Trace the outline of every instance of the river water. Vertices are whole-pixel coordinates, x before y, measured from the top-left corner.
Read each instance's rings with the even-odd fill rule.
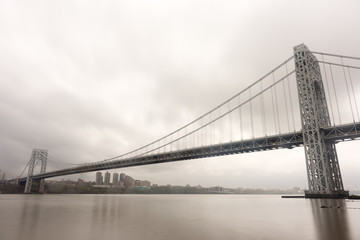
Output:
[[[281,239],[304,240],[318,239],[335,240],[360,240],[360,201],[338,200],[283,199],[277,195],[0,195],[0,240],[67,240],[71,239],[82,240],[112,239],[135,240],[178,240],[195,239],[199,240],[232,239],[258,239],[277,240]],[[320,208],[325,205],[329,208]]]

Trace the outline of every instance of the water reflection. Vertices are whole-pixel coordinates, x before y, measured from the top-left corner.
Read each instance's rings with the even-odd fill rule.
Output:
[[[21,211],[21,215],[18,230],[19,228],[17,240],[18,239],[36,239],[35,233],[37,232],[36,230],[38,226],[38,222],[40,214],[40,210],[41,198],[38,198],[35,202],[34,200],[30,198],[33,196],[27,196],[22,203]]]
[[[43,195],[32,195],[4,196],[0,195],[0,240],[62,240],[66,239],[89,240],[105,239],[148,240],[154,239],[158,240],[203,239],[211,240],[224,239],[256,239],[279,240],[288,239],[301,240],[305,239],[314,240],[323,239],[330,240],[339,239],[350,240],[360,239],[360,230],[357,226],[360,213],[357,203],[340,200],[315,200],[301,199],[285,200],[277,196],[244,196],[234,195],[230,196],[200,195]]]
[[[342,199],[311,199],[312,212],[316,228],[318,239],[337,240],[351,240],[351,235],[349,230],[348,219],[348,214],[347,210],[346,201]]]

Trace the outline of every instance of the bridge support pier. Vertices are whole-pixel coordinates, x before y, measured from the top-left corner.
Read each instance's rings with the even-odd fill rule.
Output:
[[[48,154],[47,150],[39,149],[33,149],[30,161],[29,162],[29,166],[24,193],[30,193],[31,191],[33,179],[32,178],[35,166],[38,161],[41,161],[41,167],[40,174],[45,173],[46,169],[47,159]],[[41,178],[39,185],[39,191],[40,193],[44,193],[45,180]]]
[[[320,69],[317,59],[308,49],[304,44],[294,47],[294,54],[297,85],[300,109],[306,164],[308,180],[309,190],[305,192],[305,197],[310,198],[345,198],[349,196],[349,192],[344,190],[335,144],[324,140],[324,136],[322,129],[331,125]]]

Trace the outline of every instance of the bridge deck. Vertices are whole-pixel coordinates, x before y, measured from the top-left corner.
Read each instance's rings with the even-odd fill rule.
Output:
[[[106,162],[97,162],[76,167],[53,171],[42,174],[34,175],[31,179],[41,179],[59,176],[95,171],[144,165],[194,159],[228,155],[259,151],[270,150],[282,148],[294,148],[303,144],[303,137],[301,131],[291,133],[269,136],[241,141],[231,142],[182,150],[135,157],[121,160],[117,160]],[[340,141],[353,140],[360,138],[360,123],[349,124],[329,127],[322,130],[324,135],[325,141],[336,143]],[[20,178],[20,182],[26,181],[26,178]]]

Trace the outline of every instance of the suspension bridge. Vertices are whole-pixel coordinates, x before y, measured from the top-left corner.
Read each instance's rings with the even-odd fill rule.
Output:
[[[311,51],[302,43],[293,49],[293,55],[261,78],[232,97],[184,126],[146,145],[124,154],[96,162],[82,164],[75,167],[46,172],[48,151],[43,149],[33,149],[30,160],[21,175],[15,180],[21,183],[25,183],[25,193],[30,193],[33,180],[40,181],[40,192],[44,192],[44,179],[59,176],[110,169],[220,156],[226,155],[285,148],[304,147],[309,190],[305,192],[305,197],[347,197],[349,193],[344,188],[338,159],[335,144],[341,141],[348,141],[360,139],[360,119],[359,115],[360,87],[360,58]],[[33,174],[37,163],[41,163],[40,174]],[[28,172],[27,177],[21,177],[27,168]]]

